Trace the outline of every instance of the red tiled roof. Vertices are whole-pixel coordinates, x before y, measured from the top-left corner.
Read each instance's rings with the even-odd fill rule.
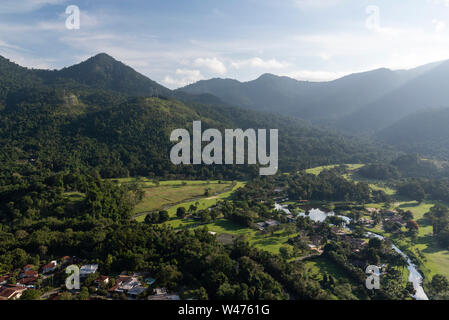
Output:
[[[28,285],[34,282],[36,282],[37,279],[35,278],[22,278],[24,279],[20,279],[18,283],[24,285]]]
[[[6,287],[6,288],[0,291],[0,297],[8,298],[8,299],[12,297],[19,292],[25,291],[26,289],[27,288],[19,287]]]
[[[42,269],[46,269],[53,268],[56,266],[54,262],[51,262],[47,264],[42,267]]]
[[[107,276],[101,276],[94,281],[99,282],[103,282],[109,279],[109,277]]]
[[[25,277],[29,278],[27,277],[38,277],[38,272],[31,270],[27,271],[26,271],[22,273]]]

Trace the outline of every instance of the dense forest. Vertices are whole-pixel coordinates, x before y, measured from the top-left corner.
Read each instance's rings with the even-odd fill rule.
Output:
[[[301,218],[285,230],[304,233],[305,238],[296,237],[288,240],[294,250],[309,251],[304,239],[322,236],[323,255],[344,271],[346,279],[336,279],[326,274],[322,280],[310,276],[308,267],[300,260],[289,261],[290,255],[285,249],[278,254],[256,249],[243,235],[224,245],[209,233],[207,228],[177,229],[164,225],[169,218],[166,210],[152,212],[141,222],[134,221],[133,210],[145,194],[138,184],[120,184],[109,178],[140,177],[162,180],[188,179],[207,180],[246,180],[246,185],[209,210],[192,210],[191,218],[204,224],[221,217],[241,227],[255,229],[262,220],[273,219],[287,225],[287,218],[274,209],[274,199],[288,198],[294,201],[329,201],[365,203],[380,203],[392,201],[384,191],[371,189],[368,183],[351,181],[343,176],[347,168],[339,166],[315,175],[307,173],[305,169],[322,165],[352,163],[372,163],[356,172],[361,176],[395,182],[401,194],[421,200],[427,197],[449,199],[449,171],[444,165],[423,160],[418,156],[403,155],[384,146],[313,126],[302,120],[223,105],[218,98],[170,91],[102,53],[76,66],[57,71],[29,70],[0,58],[0,162],[0,273],[12,275],[9,281],[14,282],[25,264],[39,265],[62,256],[74,256],[87,263],[98,263],[102,274],[118,275],[124,270],[135,272],[145,270],[156,277],[159,285],[178,292],[187,299],[402,299],[411,293],[399,286],[400,276],[395,270],[402,264],[389,245],[373,241],[356,256],[375,263],[381,260],[391,263],[391,273],[384,285],[390,289],[371,292],[363,286],[363,269],[353,267],[355,245],[340,243],[327,223],[314,223]],[[192,121],[202,120],[203,129],[254,128],[279,129],[279,171],[277,175],[260,178],[258,166],[204,165],[175,166],[169,161],[171,131],[178,128],[192,129]],[[446,214],[432,214],[439,240],[445,245],[447,231]],[[184,219],[186,212],[179,209],[178,217]],[[340,221],[335,216],[331,222],[338,225]]]

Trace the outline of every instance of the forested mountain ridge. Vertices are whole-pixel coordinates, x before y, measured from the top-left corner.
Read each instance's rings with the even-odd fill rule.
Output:
[[[48,86],[69,89],[94,90],[104,90],[126,95],[135,96],[167,96],[171,94],[170,90],[137,72],[130,67],[104,53],[101,53],[78,64],[58,70],[49,70],[29,69],[21,67],[5,58],[0,57],[0,73],[2,94],[0,98],[4,98],[8,91],[18,87],[25,87]]]
[[[350,75],[333,81],[325,82],[318,82],[300,81],[287,77],[281,77],[270,74],[265,74],[255,80],[243,83],[236,80],[226,79],[219,79],[203,80],[176,90],[192,94],[208,93],[216,96],[235,105],[261,111],[266,111],[296,116],[305,119],[315,121],[332,121],[341,118],[362,107],[368,102],[373,101],[402,83],[404,77],[388,69],[379,69],[373,71]]]
[[[448,107],[449,95],[449,61],[445,61],[411,79],[399,87],[374,102],[367,105],[361,109],[342,120],[337,126],[348,129],[353,133],[362,132],[373,133],[392,125],[397,121],[407,116],[427,109]]]
[[[205,178],[216,176],[220,178],[224,176],[236,178],[257,173],[255,167],[229,166],[173,166],[168,158],[172,144],[169,139],[170,132],[177,128],[191,129],[193,120],[203,121],[203,129],[216,128],[223,130],[227,128],[279,128],[279,165],[282,170],[295,170],[319,164],[326,164],[338,162],[363,162],[380,159],[388,153],[373,145],[367,144],[356,139],[317,129],[299,120],[249,111],[231,107],[207,106],[200,104],[186,104],[176,100],[168,99],[136,97],[119,102],[104,106],[97,105],[90,95],[82,96],[57,90],[53,91],[28,90],[26,94],[17,94],[16,99],[9,98],[5,107],[0,113],[0,143],[4,149],[11,148],[11,154],[17,154],[16,159],[35,159],[40,165],[57,171],[84,167],[97,169],[103,177],[146,175],[166,176],[170,174],[178,174]]]
[[[322,124],[355,134],[364,133],[370,134],[386,127],[405,116],[420,110],[432,107],[444,107],[448,98],[447,81],[449,73],[449,61],[442,61],[407,70],[393,70],[382,68],[366,72],[352,74],[332,81],[324,82],[316,82],[300,81],[290,78],[266,74],[253,81],[244,82],[228,79],[219,79],[203,80],[176,90],[188,93],[195,94],[208,93],[239,106],[252,109],[296,116],[318,124]]]
[[[447,159],[449,158],[449,108],[441,108],[414,113],[396,122],[392,125],[375,134],[378,139],[387,143],[398,147],[405,151],[419,152],[431,156]]]
[[[190,129],[194,120],[203,120],[203,130],[209,127],[223,130],[227,128],[254,128],[279,129],[279,163],[281,170],[296,170],[312,166],[334,163],[376,161],[392,154],[370,143],[314,127],[301,120],[220,105],[204,102],[214,98],[209,96],[184,97],[185,102],[178,101],[168,92],[169,97],[150,97],[151,88],[158,88],[148,79],[148,96],[140,96],[140,85],[134,89],[112,90],[122,77],[122,71],[132,75],[134,71],[105,55],[99,55],[79,65],[58,71],[29,70],[2,60],[4,74],[12,73],[8,81],[1,89],[5,94],[0,112],[0,143],[8,157],[16,160],[33,159],[41,166],[55,171],[93,168],[99,171],[103,177],[112,177],[132,175],[149,175],[166,176],[171,174],[201,177],[222,176],[237,178],[255,174],[258,168],[237,166],[173,166],[169,160],[169,152],[172,144],[169,139],[170,132],[178,127]],[[26,81],[19,81],[17,74],[25,76]],[[136,76],[138,82],[143,78]],[[196,99],[200,102],[191,102]]]

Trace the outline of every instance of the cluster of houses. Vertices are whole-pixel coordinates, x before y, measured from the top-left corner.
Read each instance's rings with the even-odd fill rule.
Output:
[[[0,300],[13,300],[18,299],[22,296],[23,292],[29,289],[36,289],[38,284],[39,276],[44,279],[52,275],[58,269],[58,262],[54,260],[40,267],[40,268],[30,264],[24,266],[16,279],[12,273],[0,276]],[[67,256],[61,259],[61,265],[69,264],[73,259]],[[16,280],[12,282],[11,280]]]
[[[279,225],[280,223],[278,221],[274,220],[267,220],[267,221],[256,223],[256,224],[260,231],[261,230],[265,230],[270,227],[274,227]]]
[[[78,258],[66,256],[59,261],[54,260],[40,267],[29,264],[23,267],[18,276],[14,277],[13,273],[0,276],[0,300],[15,300],[20,299],[23,293],[27,290],[31,290],[39,288],[40,284],[37,280],[50,278],[57,273],[63,272],[63,266],[67,266],[74,263],[79,263]],[[156,280],[147,274],[137,273],[128,276],[126,272],[122,272],[122,274],[115,278],[113,285],[110,284],[111,278],[105,275],[101,275],[94,281],[94,285],[97,289],[104,288],[108,289],[108,294],[109,298],[113,297],[114,293],[120,294],[124,294],[131,299],[137,299],[153,285]],[[156,288],[147,299],[151,300],[180,300],[179,296],[175,294],[169,294],[165,288]],[[80,266],[80,279],[82,283],[89,275],[96,274],[99,268],[99,264],[88,264]],[[62,292],[58,289],[56,294],[49,296],[50,299],[58,299]],[[139,279],[143,279],[143,283]]]

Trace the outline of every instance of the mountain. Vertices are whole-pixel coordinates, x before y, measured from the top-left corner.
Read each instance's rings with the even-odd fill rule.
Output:
[[[449,108],[422,111],[415,113],[404,118],[396,122],[392,125],[382,130],[376,134],[376,137],[383,142],[396,146],[402,150],[409,152],[417,152],[424,154],[441,158],[449,159]]]
[[[28,69],[20,66],[0,56],[0,101],[5,99],[9,92],[19,88],[38,87],[57,87],[75,90],[79,89],[84,90],[104,90],[120,94],[132,96],[166,96],[171,95],[171,91],[154,81],[142,75],[123,63],[116,60],[107,54],[102,53],[76,65],[59,70],[44,70]]]
[[[244,82],[228,79],[218,79],[204,80],[177,90],[183,92],[194,94],[208,93],[216,96],[223,100],[235,105],[260,111],[266,111],[296,116],[313,121],[330,121],[339,119],[359,109],[368,103],[374,101],[402,83],[406,77],[387,69],[379,69],[373,71],[350,75],[334,81],[324,82],[316,82],[300,81],[286,77],[280,77],[270,74],[265,74],[253,81]]]
[[[68,170],[72,171],[96,169],[103,177],[153,174],[159,176],[177,175],[206,178],[211,176],[218,177],[239,178],[258,174],[258,168],[251,166],[173,166],[168,158],[172,144],[169,139],[171,131],[178,128],[191,129],[193,120],[201,120],[204,128],[217,128],[222,131],[227,128],[256,128],[279,129],[279,167],[286,171],[333,163],[355,163],[380,160],[392,154],[369,141],[364,141],[312,126],[300,119],[241,109],[220,104],[220,100],[208,94],[196,95],[181,94],[185,101],[180,101],[168,90],[168,97],[141,97],[142,90],[147,88],[160,88],[158,84],[140,76],[132,70],[106,55],[98,55],[81,64],[58,71],[29,70],[5,61],[7,81],[0,91],[7,93],[0,108],[0,159],[17,163],[31,160],[41,168],[55,171]],[[17,74],[25,76],[29,80],[21,82]],[[133,79],[128,85],[118,78]],[[206,103],[211,99],[218,103]]]
[[[100,91],[106,91],[117,96],[174,97],[183,101],[200,102],[205,103],[226,104],[218,98],[209,94],[203,94],[193,95],[181,92],[176,93],[143,75],[135,71],[135,70],[105,53],[100,53],[78,64],[58,70],[42,70],[25,68],[18,65],[5,58],[0,56],[0,106],[6,98],[8,93],[20,88],[39,87],[50,87],[67,89],[86,92],[94,92],[98,95]]]
[[[435,65],[421,73],[416,77],[406,82],[399,87],[342,120],[337,126],[341,128],[346,128],[350,131],[355,133],[362,132],[372,133],[392,125],[394,123],[400,119],[419,111],[432,108],[436,108],[449,107],[449,60]]]
[[[409,114],[430,107],[438,107],[445,106],[449,93],[449,61],[443,61],[429,64],[409,70],[399,70],[395,71],[383,68],[361,73],[352,74],[333,81],[325,82],[315,82],[299,81],[289,78],[266,74],[253,81],[244,82],[228,79],[214,79],[201,81],[177,90],[188,93],[197,94],[205,93],[214,95],[225,101],[235,105],[260,111],[266,111],[300,117],[318,124],[325,124],[335,128],[353,133],[372,133],[389,125]]]
[[[135,96],[142,96],[165,95],[169,94],[170,90],[164,87],[156,82],[137,72],[130,67],[116,60],[103,52],[79,64],[53,72],[39,73],[52,83],[56,83],[62,79],[69,79],[74,80],[78,83],[99,89],[109,90]]]

